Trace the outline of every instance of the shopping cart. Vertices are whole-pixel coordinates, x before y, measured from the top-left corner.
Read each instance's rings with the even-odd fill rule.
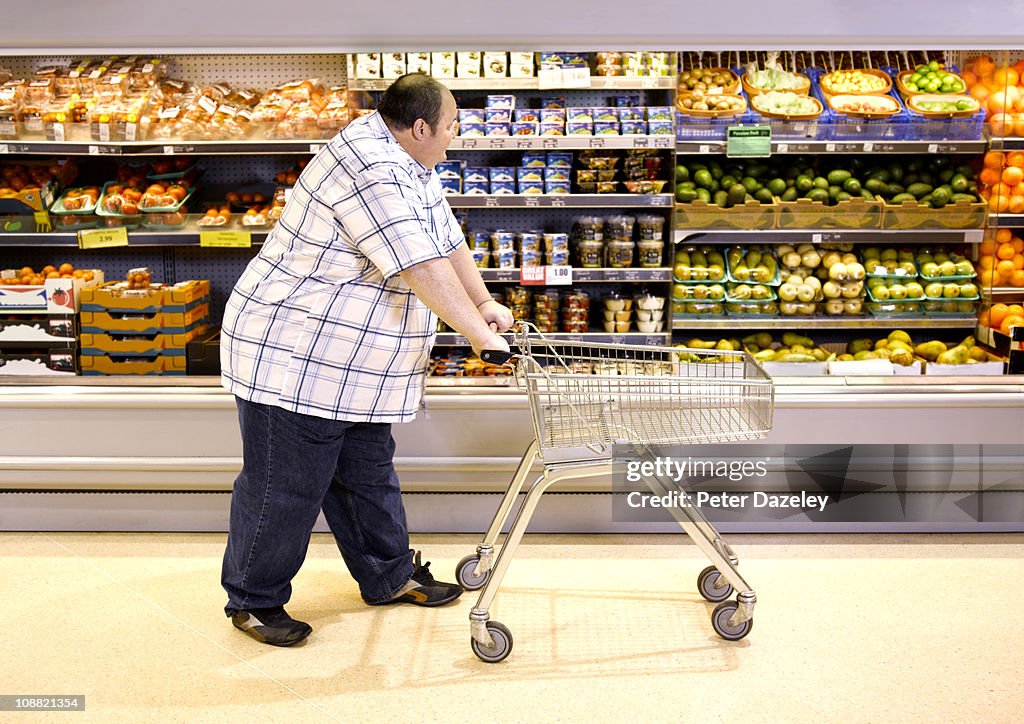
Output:
[[[610,474],[614,446],[626,445],[643,456],[651,456],[651,446],[661,445],[728,442],[761,438],[771,429],[775,394],[771,379],[748,353],[684,348],[615,345],[557,341],[542,336],[533,325],[521,323],[513,334],[518,353],[484,351],[483,360],[514,365],[517,383],[527,391],[536,435],[525,453],[476,554],[465,557],[457,565],[457,581],[468,590],[484,589],[470,615],[472,651],[485,662],[499,662],[510,654],[514,642],[508,627],[490,619],[489,609],[542,494],[557,482]],[[712,563],[698,575],[697,589],[706,600],[719,603],[712,613],[712,627],[723,639],[738,640],[750,633],[755,594],[737,570],[738,557],[697,507],[667,508]],[[504,543],[495,557],[495,544],[535,464],[540,460],[544,470],[531,484]],[[653,493],[661,496],[676,488],[674,482],[649,475],[644,480]],[[739,592],[735,601],[728,601],[735,590]]]

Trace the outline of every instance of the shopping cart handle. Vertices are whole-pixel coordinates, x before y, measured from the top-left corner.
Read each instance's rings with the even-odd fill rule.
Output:
[[[500,350],[490,350],[486,349],[481,351],[480,357],[483,362],[498,365],[505,365],[514,356],[511,352]]]

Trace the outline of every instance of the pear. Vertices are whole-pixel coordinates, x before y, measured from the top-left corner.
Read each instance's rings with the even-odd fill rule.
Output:
[[[976,343],[975,339],[972,335],[967,337],[961,342],[959,346],[963,346],[969,348],[975,347]]]
[[[936,361],[940,354],[947,352],[948,348],[943,342],[934,340],[919,344],[915,348],[915,354],[929,361]]]
[[[988,361],[988,354],[982,347],[976,346],[971,346],[968,351],[968,355],[969,359],[979,362],[983,362]]]
[[[791,332],[785,332],[783,335],[783,344],[789,346],[797,344],[801,345],[807,348],[812,348],[815,346],[814,342],[810,338]]]
[[[877,359],[877,355],[876,352],[867,350],[862,350],[857,352],[853,355],[853,359],[857,361],[868,359]]]
[[[911,366],[913,362],[913,354],[911,350],[900,347],[892,351],[889,358],[891,363],[903,366]]]
[[[889,346],[889,339],[880,339],[875,342],[873,346],[875,350],[886,348]]]
[[[848,345],[848,351],[851,355],[863,350],[871,350],[873,347],[873,341],[867,338],[860,338],[851,341]]]
[[[939,354],[935,360],[935,364],[952,365],[965,364],[967,357],[967,349],[959,346]]]
[[[893,330],[888,336],[889,341],[896,340],[900,340],[908,345],[912,345],[912,340],[909,334],[903,330]]]

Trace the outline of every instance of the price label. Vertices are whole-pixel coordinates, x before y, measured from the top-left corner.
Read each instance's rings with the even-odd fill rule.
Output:
[[[700,146],[699,144],[699,153],[702,154],[706,154],[710,153],[710,145],[705,144],[701,144]]]
[[[659,78],[653,76],[651,77],[644,77],[641,84],[643,89],[655,89],[659,87]]]
[[[670,136],[660,136],[653,139],[653,143],[652,145],[656,148],[671,148],[673,144],[673,138]]]
[[[655,194],[650,197],[650,206],[667,206],[671,205],[672,199],[672,195],[662,194]]]
[[[123,227],[116,228],[79,230],[78,234],[79,249],[93,249],[128,246],[128,236],[127,229]]]
[[[836,145],[833,143],[827,143],[826,146],[826,151],[829,152],[834,152],[836,149]]]
[[[938,152],[938,144],[929,144],[927,148],[927,152],[930,153],[934,153]]]
[[[591,85],[591,75],[589,67],[575,67],[571,68],[562,68],[562,80],[564,88],[589,88]]]
[[[525,266],[520,268],[520,283],[524,285],[545,285],[545,267],[539,266]]]
[[[531,139],[519,139],[516,143],[517,148],[522,149],[529,149],[533,147],[534,143]]]
[[[538,78],[538,90],[562,88],[562,69],[545,69],[543,68],[538,71],[537,80]]]
[[[495,207],[499,206],[499,202],[498,198],[493,196],[485,197],[484,203],[485,207]]]
[[[728,157],[767,157],[771,155],[771,126],[728,126],[727,131],[726,153]]]
[[[603,148],[606,144],[605,139],[601,138],[595,138],[597,137],[589,139],[589,147],[594,148]]]
[[[319,153],[324,147],[325,144],[309,144],[309,153],[314,154]]]
[[[544,138],[542,142],[542,148],[549,149],[558,148],[559,144],[558,140],[555,138]]]
[[[550,198],[550,207],[565,207],[565,200],[561,198],[555,197]]]
[[[820,233],[814,233],[811,235],[811,239],[812,243],[821,243],[822,239],[822,234]]]
[[[534,196],[528,196],[524,198],[524,205],[527,207],[539,207],[539,199]]]
[[[474,149],[478,147],[477,139],[473,138],[467,138],[462,140],[462,147],[466,149]]]
[[[788,144],[782,143],[778,143],[776,149],[776,153],[783,154],[788,153],[789,148]]]
[[[544,266],[546,279],[546,283],[550,285],[568,285],[572,284],[572,267],[568,266]]]
[[[37,227],[50,227],[51,223],[49,215],[47,211],[43,210],[44,211],[34,211],[33,216]]]
[[[490,149],[503,149],[507,147],[509,142],[507,138],[493,138],[489,139]]]
[[[5,154],[9,153],[9,148],[7,144],[0,144],[0,154]]]
[[[200,247],[225,248],[250,248],[252,244],[251,241],[251,232],[245,231],[200,231]]]
[[[871,142],[864,142],[863,145],[863,150],[865,153],[873,151],[875,145]]]

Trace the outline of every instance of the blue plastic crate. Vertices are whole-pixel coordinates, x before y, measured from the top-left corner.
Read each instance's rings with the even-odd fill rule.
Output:
[[[722,141],[726,140],[728,127],[738,125],[750,125],[754,122],[749,111],[733,116],[725,118],[699,118],[683,114],[676,110],[676,130],[677,140],[695,140]]]
[[[750,118],[747,122],[759,125],[769,125],[772,130],[772,138],[780,140],[829,140],[831,132],[830,119],[827,114],[827,108],[816,120],[783,120],[767,118],[758,113],[751,103],[749,112]],[[811,91],[812,95],[816,79],[805,70],[811,79]],[[744,70],[735,70],[742,77]]]
[[[904,104],[907,122],[905,140],[914,141],[980,140],[985,126],[986,113],[983,107],[973,116],[962,118],[940,119],[931,119],[913,111]],[[883,68],[893,78],[893,93],[897,95],[896,78],[899,72],[892,68]],[[959,73],[958,67],[951,65],[949,71]]]
[[[894,89],[887,94],[899,103],[900,111],[889,118],[860,118],[837,112],[830,108],[820,87],[819,79],[824,74],[820,72],[813,76],[812,95],[822,102],[829,120],[829,140],[846,141],[895,141],[906,140],[907,128],[909,122],[905,106]]]

